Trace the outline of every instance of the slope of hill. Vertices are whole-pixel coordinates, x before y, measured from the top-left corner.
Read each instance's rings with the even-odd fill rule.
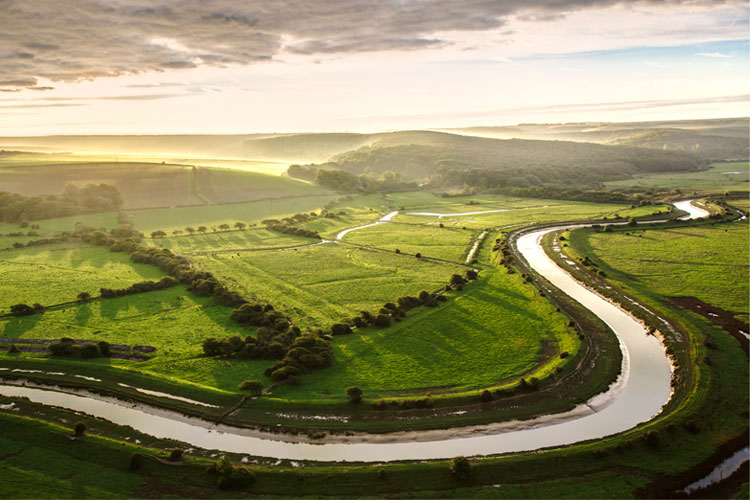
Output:
[[[730,119],[648,122],[616,123],[535,124],[528,124],[504,127],[478,127],[443,129],[447,131],[465,135],[501,139],[509,139],[513,138],[547,140],[563,140],[611,145],[625,145],[655,149],[686,151],[694,153],[704,158],[717,159],[746,159],[749,153],[750,121],[746,118]]]

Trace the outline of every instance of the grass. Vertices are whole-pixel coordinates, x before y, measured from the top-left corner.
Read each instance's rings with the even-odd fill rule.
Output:
[[[142,264],[132,264],[128,255],[111,252],[104,248],[85,245],[73,242],[57,244],[53,246],[0,252],[0,298],[0,309],[7,310],[11,305],[19,303],[50,305],[76,300],[78,292],[87,292],[94,296],[98,295],[100,287],[117,288],[124,288],[137,281],[160,279],[164,274],[153,266]]]
[[[136,229],[145,233],[149,233],[156,230],[162,230],[170,232],[176,229],[184,230],[186,226],[197,227],[201,225],[208,227],[217,226],[226,223],[233,227],[234,222],[259,223],[266,218],[280,218],[302,212],[309,212],[319,210],[327,202],[336,197],[332,195],[313,195],[308,197],[257,201],[220,205],[146,209],[126,212],[130,217]]]
[[[261,228],[253,228],[241,231],[235,230],[204,234],[186,235],[144,240],[147,245],[163,248],[167,248],[173,252],[184,255],[189,255],[197,253],[220,252],[225,252],[233,250],[253,250],[271,247],[279,247],[310,244],[316,242],[313,239],[302,237],[277,233]]]
[[[240,202],[261,199],[268,199],[331,194],[328,190],[319,187],[307,182],[276,175],[270,175],[239,170],[208,168],[197,168],[194,173],[196,178],[197,191],[212,204]]]
[[[434,309],[424,309],[387,329],[367,328],[350,335],[333,339],[336,363],[333,367],[306,376],[303,385],[296,387],[283,386],[276,392],[280,397],[339,398],[347,386],[360,386],[368,399],[401,395],[465,391],[499,384],[534,370],[534,376],[543,376],[560,363],[557,354],[563,351],[575,352],[579,342],[565,327],[566,320],[544,299],[539,298],[531,286],[522,284],[517,275],[508,275],[500,271],[488,270],[484,276],[461,292],[455,292],[449,302]]]
[[[750,256],[748,223],[728,223],[713,227],[690,227],[675,229],[624,232],[598,233],[572,232],[573,245],[596,262],[605,261],[604,271],[634,280],[637,284],[663,296],[694,296],[705,302],[735,313],[747,322],[749,289],[748,263]]]
[[[4,223],[0,222],[0,234],[6,234],[12,232],[27,232],[31,230],[31,225],[39,225],[39,229],[32,229],[41,235],[33,239],[38,239],[63,232],[72,232],[76,222],[81,222],[91,227],[111,229],[118,226],[117,220],[117,216],[115,212],[107,212],[109,213],[85,214],[57,218],[32,221],[28,227],[24,228],[17,223]]]
[[[382,224],[345,234],[343,240],[354,244],[381,248],[392,251],[399,250],[403,253],[414,255],[420,253],[426,257],[462,262],[474,239],[475,233],[453,228],[440,228],[435,225],[421,226],[398,224]]]
[[[248,297],[268,300],[277,308],[288,314],[300,327],[329,328],[332,323],[343,321],[359,314],[362,309],[375,313],[385,302],[393,302],[401,295],[415,295],[422,289],[433,291],[448,283],[451,274],[464,271],[457,266],[445,265],[390,253],[364,250],[335,243],[325,244],[296,250],[247,252],[240,255],[216,254],[194,257],[198,268],[207,270],[224,279],[229,278],[229,284]]]
[[[750,188],[750,162],[732,162],[730,163],[716,163],[711,165],[709,169],[697,172],[653,174],[639,176],[626,180],[607,182],[607,186],[612,188],[630,186],[646,188],[659,188],[672,189],[676,188],[688,190],[719,192],[724,191],[743,191],[747,193]]]

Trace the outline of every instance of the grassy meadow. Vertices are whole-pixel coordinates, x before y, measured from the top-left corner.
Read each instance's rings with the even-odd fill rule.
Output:
[[[299,236],[282,234],[262,228],[252,228],[244,230],[237,230],[210,232],[203,234],[197,233],[193,235],[182,235],[159,238],[146,238],[145,243],[150,246],[161,248],[166,248],[175,253],[183,255],[200,254],[215,252],[246,251],[254,251],[270,247],[283,247],[315,243],[316,240]]]
[[[661,188],[670,189],[677,188],[687,190],[719,192],[724,191],[743,191],[747,193],[750,188],[750,162],[732,162],[730,163],[714,163],[706,170],[694,172],[680,173],[676,172],[660,174],[651,174],[640,176],[635,176],[631,179],[607,182],[606,185],[611,188],[631,186],[646,188]]]
[[[166,275],[152,265],[131,263],[128,254],[114,253],[105,248],[91,246],[75,242],[71,242],[36,248],[0,252],[0,310],[7,312],[10,306],[19,303],[50,305],[77,300],[78,293],[87,292],[94,296],[99,295],[99,288],[124,288],[138,281],[159,279]]]
[[[748,223],[742,222],[716,226],[640,231],[605,233],[589,233],[575,230],[571,235],[571,244],[598,263],[602,261],[605,272],[632,282],[634,286],[646,289],[661,296],[693,296],[707,303],[735,313],[746,322],[748,318],[749,270],[750,253]]]

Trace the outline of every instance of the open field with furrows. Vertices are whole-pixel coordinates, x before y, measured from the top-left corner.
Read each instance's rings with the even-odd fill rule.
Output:
[[[692,296],[712,305],[734,313],[743,321],[747,321],[749,309],[748,301],[749,289],[748,263],[750,258],[748,222],[738,222],[709,227],[638,231],[593,234],[580,231],[573,231],[571,244],[597,263],[603,262],[602,267],[608,274],[625,279],[636,287],[648,289],[664,297],[679,296]]]
[[[303,212],[317,211],[330,200],[335,199],[336,195],[315,195],[308,197],[244,202],[221,205],[161,208],[126,211],[135,228],[147,234],[156,230],[162,230],[169,233],[175,230],[184,230],[188,225],[196,228],[202,225],[209,228],[225,223],[233,226],[236,221],[244,222],[248,224],[259,223],[263,220],[269,218],[281,218]]]
[[[392,251],[398,250],[402,253],[414,255],[418,253],[425,257],[435,258],[457,262],[462,262],[473,242],[477,232],[455,228],[447,227],[411,225],[392,223],[385,223],[348,233],[343,237],[342,241],[358,245],[370,246]]]
[[[158,280],[166,275],[153,266],[132,263],[127,254],[111,252],[105,248],[91,246],[75,242],[69,242],[46,247],[0,252],[0,310],[7,313],[10,306],[18,303],[50,305],[77,300],[78,293],[87,292],[94,296],[98,296],[100,287],[115,288],[124,288],[138,281],[151,280]]]
[[[709,169],[695,172],[678,173],[651,174],[640,176],[635,176],[631,179],[606,182],[607,186],[612,188],[630,186],[646,188],[661,188],[670,189],[677,188],[685,190],[718,192],[725,191],[743,191],[747,193],[750,188],[750,164],[746,162],[733,162],[729,163],[716,163],[711,165]]]
[[[306,182],[279,176],[237,170],[210,168],[195,168],[195,175],[196,190],[200,197],[213,204],[232,203],[260,199],[268,199],[329,194],[329,191]]]
[[[522,375],[542,377],[571,359],[561,360],[558,355],[564,351],[575,353],[580,340],[566,329],[566,318],[543,298],[538,297],[533,287],[523,284],[518,275],[508,275],[504,271],[488,270],[462,291],[449,293],[450,300],[436,308],[420,308],[401,322],[384,329],[369,326],[350,335],[333,338],[336,363],[333,367],[306,376],[302,387],[283,386],[273,392],[281,397],[308,398],[337,398],[350,385],[361,386],[367,399],[407,394],[418,396],[429,393],[456,392],[496,385]],[[543,368],[530,374],[541,363]]]
[[[283,234],[256,227],[243,230],[232,229],[228,231],[208,232],[204,234],[197,233],[191,236],[186,234],[161,238],[146,238],[144,241],[146,245],[169,249],[174,253],[185,255],[214,252],[228,252],[233,250],[250,251],[271,247],[282,247],[311,244],[320,240],[303,237]],[[4,241],[0,238],[0,244]]]
[[[269,301],[278,309],[289,315],[298,326],[328,329],[332,323],[343,321],[357,315],[363,310],[375,313],[387,302],[394,302],[400,296],[418,294],[420,290],[434,291],[447,284],[453,273],[464,273],[466,269],[456,266],[416,259],[408,256],[362,249],[331,242],[294,250],[276,250],[241,253],[241,255],[220,253],[193,257],[196,266],[211,272],[246,297]]]

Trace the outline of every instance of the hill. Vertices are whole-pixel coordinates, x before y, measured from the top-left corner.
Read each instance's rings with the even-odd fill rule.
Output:
[[[687,151],[708,159],[746,159],[749,154],[750,121],[746,118],[727,119],[616,123],[535,124],[527,124],[504,127],[478,127],[443,129],[444,131],[466,135],[500,139],[513,139],[563,140],[611,145],[619,145],[676,151]]]

